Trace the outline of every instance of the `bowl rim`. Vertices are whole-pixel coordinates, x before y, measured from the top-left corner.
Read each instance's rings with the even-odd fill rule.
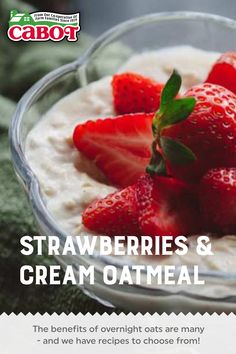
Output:
[[[20,100],[12,117],[9,130],[9,137],[11,157],[16,174],[19,179],[23,184],[28,195],[31,206],[35,217],[44,227],[45,231],[50,231],[48,235],[52,234],[57,235],[62,243],[68,234],[58,224],[47,208],[40,189],[40,184],[37,178],[26,159],[23,148],[23,143],[21,133],[21,126],[24,115],[33,103],[34,101],[58,79],[64,75],[74,71],[83,66],[86,62],[97,50],[102,48],[118,36],[139,26],[152,23],[159,21],[178,20],[206,20],[219,23],[229,28],[236,29],[236,21],[226,17],[208,13],[181,11],[164,12],[149,14],[122,22],[108,30],[98,37],[90,47],[81,57],[70,63],[62,66],[54,70],[46,75],[38,81],[28,90],[25,93]],[[198,274],[216,279],[232,280],[236,282],[236,273],[225,273],[218,271],[205,271]],[[106,256],[102,256],[98,254],[91,255],[93,256],[86,255],[87,260],[98,260],[106,264],[111,264],[111,258]],[[136,292],[138,287],[146,295],[157,291],[157,288],[145,288],[140,285],[127,285],[129,289],[131,286]],[[186,293],[177,291],[173,293],[158,289],[167,296],[180,294],[183,296],[199,298],[197,294]],[[120,268],[122,263],[116,262],[112,259],[113,264]],[[215,301],[220,298],[206,297],[206,299]],[[228,295],[220,300],[228,301]],[[96,270],[98,276],[101,276],[101,271]],[[118,285],[118,291],[121,291]]]

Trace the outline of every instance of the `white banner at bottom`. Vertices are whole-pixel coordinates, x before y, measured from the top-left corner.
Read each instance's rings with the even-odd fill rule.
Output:
[[[0,338],[1,354],[63,354],[67,353],[100,354],[120,353],[124,354],[132,352],[136,354],[156,353],[165,354],[209,354],[236,353],[236,315],[215,315],[201,314],[194,315],[172,314],[154,315],[128,314],[97,315],[85,314],[71,315],[60,314],[29,315],[1,314],[0,319]]]

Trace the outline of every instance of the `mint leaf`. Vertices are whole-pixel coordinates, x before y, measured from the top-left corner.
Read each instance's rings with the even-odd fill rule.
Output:
[[[162,91],[160,107],[160,111],[163,112],[166,106],[175,98],[178,93],[180,89],[182,80],[180,75],[179,74],[175,69],[172,74],[166,83]]]
[[[196,160],[196,157],[194,153],[186,146],[185,145],[170,138],[163,135],[160,139],[160,143],[163,153],[167,160],[169,160],[172,165],[184,165],[190,163],[191,163]]]
[[[169,103],[166,107],[162,117],[159,124],[159,129],[162,129],[168,126],[170,126],[178,123],[184,120],[191,114],[194,109],[196,102],[195,98],[191,97],[187,97],[185,98],[177,99],[170,102]]]

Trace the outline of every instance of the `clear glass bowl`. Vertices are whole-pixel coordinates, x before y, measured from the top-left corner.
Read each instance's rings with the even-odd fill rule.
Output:
[[[25,157],[24,151],[27,134],[49,108],[61,98],[73,91],[103,77],[105,73],[113,74],[132,54],[168,46],[185,45],[190,45],[207,50],[220,52],[231,51],[236,51],[236,22],[232,20],[215,15],[184,12],[175,12],[171,13],[160,13],[145,16],[125,22],[109,30],[98,39],[85,55],[77,60],[50,73],[34,85],[21,99],[12,120],[10,131],[10,139],[12,158],[16,173],[24,187],[29,199],[36,220],[43,235],[58,235],[63,243],[67,233],[59,227],[58,223],[50,213],[40,191],[40,186],[37,178],[31,169]],[[106,286],[102,280],[102,269],[107,264],[114,264],[119,269],[122,265],[123,261],[117,257],[102,257],[98,254],[91,256],[66,256],[57,258],[62,265],[73,264],[76,272],[79,265],[95,265],[95,285],[86,284],[81,288],[87,295],[96,299],[107,306],[115,306],[135,312],[182,312],[224,312],[236,311],[236,270],[232,268],[232,273],[215,272],[211,271],[201,273],[200,276],[206,278],[206,285],[202,287],[188,287],[183,289],[178,287],[135,285],[120,285]],[[104,67],[103,56],[111,58],[109,67]],[[123,54],[117,57],[116,52],[120,45]]]

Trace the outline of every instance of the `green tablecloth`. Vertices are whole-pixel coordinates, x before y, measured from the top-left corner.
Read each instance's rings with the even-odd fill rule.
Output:
[[[16,178],[11,163],[8,142],[8,129],[10,118],[13,112],[18,98],[38,79],[51,70],[78,57],[90,45],[92,38],[81,34],[78,44],[63,43],[55,45],[51,43],[45,43],[41,46],[37,43],[11,43],[1,35],[0,44],[0,123],[0,290],[0,313],[4,312],[9,313],[46,312],[51,313],[56,312],[93,313],[97,312],[101,313],[112,311],[86,296],[75,286],[24,286],[19,283],[19,267],[24,264],[42,264],[47,265],[55,263],[54,259],[47,256],[41,257],[37,256],[25,257],[21,255],[19,241],[21,236],[38,234],[27,199]],[[21,11],[30,9],[28,5],[15,0],[5,0],[0,3],[0,23],[5,23],[6,30],[9,10],[16,8]],[[109,63],[103,63],[103,69],[109,68]]]

